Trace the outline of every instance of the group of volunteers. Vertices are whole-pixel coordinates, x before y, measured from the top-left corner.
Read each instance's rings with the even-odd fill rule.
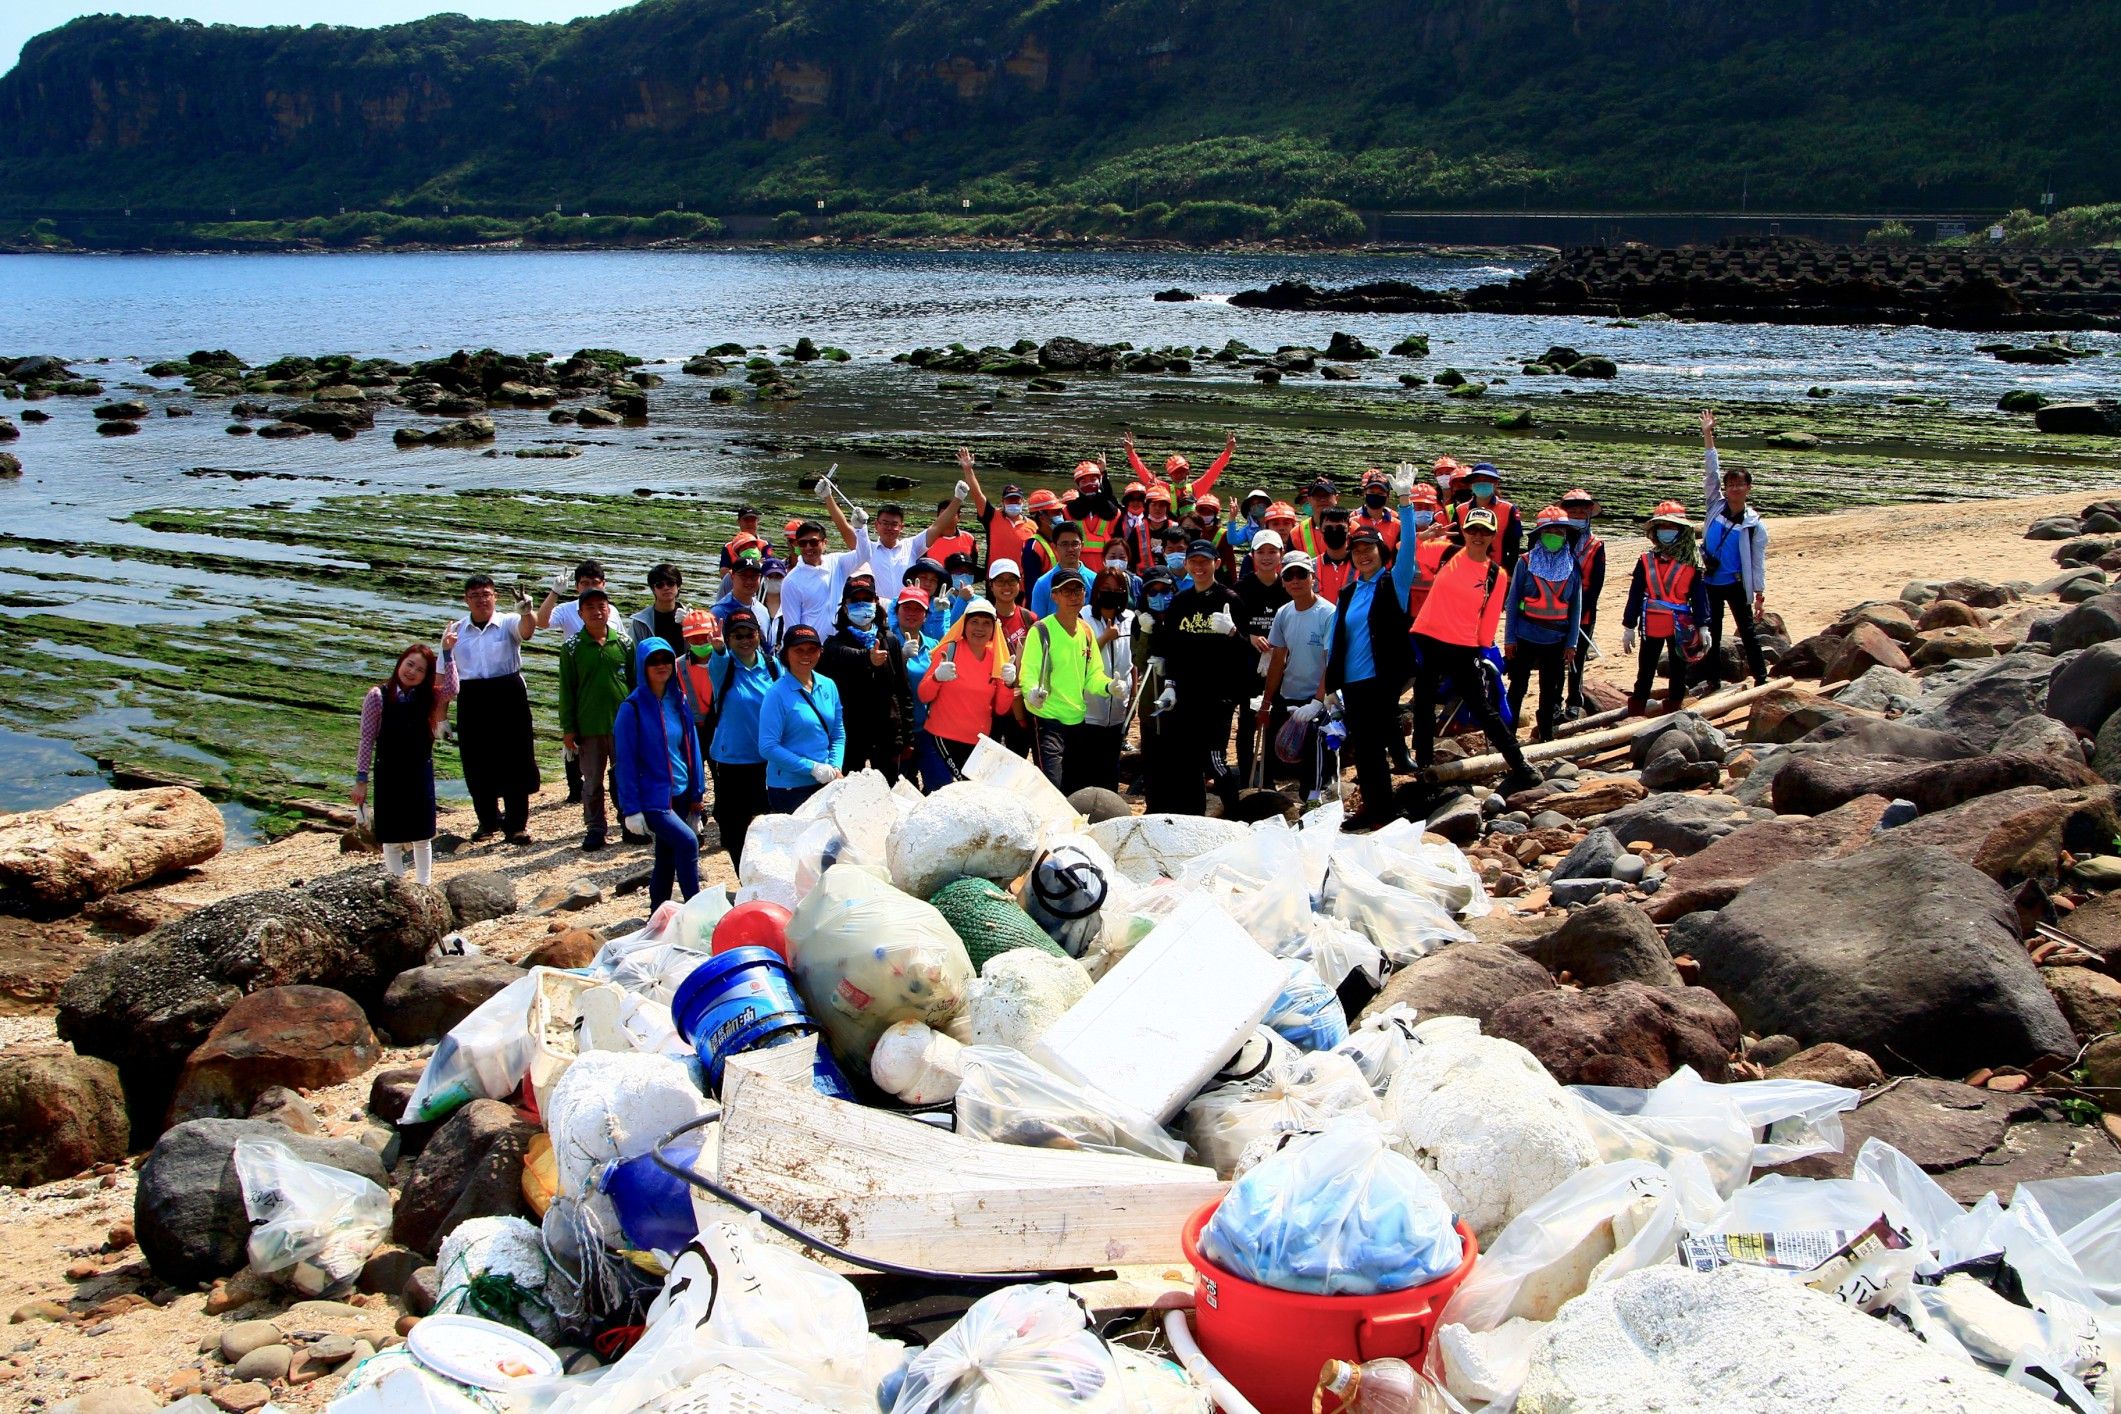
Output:
[[[1075,465],[1069,490],[984,489],[969,451],[958,452],[960,479],[926,528],[909,534],[903,506],[854,507],[828,477],[816,484],[824,515],[787,521],[776,544],[755,506],[742,505],[702,608],[673,562],[648,570],[649,601],[622,622],[597,560],[555,577],[544,599],[500,614],[493,580],[473,575],[437,650],[415,643],[364,700],[354,804],[367,813],[389,869],[428,880],[436,811],[431,751],[450,705],[477,833],[525,845],[529,798],[541,785],[521,647],[541,630],[558,635],[559,720],[570,799],[584,810],[583,850],[604,848],[615,813],[627,838],[654,842],[651,903],[696,890],[703,813],[735,863],[756,815],[790,811],[839,775],[868,767],[931,791],[956,779],[982,736],[1029,757],[1060,790],[1118,789],[1129,730],[1139,731],[1140,789],[1149,811],[1204,814],[1211,788],[1229,809],[1243,786],[1290,779],[1308,801],[1335,785],[1341,753],[1353,767],[1361,802],[1343,828],[1366,831],[1394,818],[1393,773],[1429,770],[1438,732],[1477,726],[1508,765],[1507,790],[1534,782],[1514,728],[1536,675],[1535,741],[1553,740],[1564,713],[1586,710],[1583,671],[1607,571],[1596,497],[1577,488],[1529,517],[1506,496],[1507,476],[1493,464],[1438,457],[1427,480],[1409,464],[1363,472],[1353,505],[1323,476],[1286,501],[1254,488],[1226,516],[1213,489],[1235,454],[1234,437],[1202,475],[1174,454],[1157,477],[1123,436],[1132,479],[1118,484],[1101,456]],[[1684,701],[1690,665],[1707,656],[1711,692],[1728,608],[1752,679],[1766,678],[1756,622],[1764,607],[1766,534],[1744,469],[1719,465],[1713,412],[1703,412],[1706,517],[1698,527],[1676,499],[1655,505],[1622,611],[1622,653],[1639,653],[1629,710],[1644,715],[1662,661],[1667,711]],[[1400,711],[1412,683],[1411,757]]]

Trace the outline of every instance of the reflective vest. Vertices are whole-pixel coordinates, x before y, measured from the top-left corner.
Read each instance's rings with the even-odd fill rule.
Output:
[[[1643,630],[1646,637],[1671,638],[1676,635],[1676,620],[1683,618],[1691,621],[1690,597],[1697,571],[1693,565],[1665,559],[1646,551],[1641,560],[1645,576],[1645,607]]]
[[[1084,517],[1079,522],[1083,538],[1083,563],[1094,571],[1104,567],[1107,547],[1113,541],[1118,524],[1118,517]]]
[[[1587,594],[1589,588],[1595,560],[1602,547],[1602,541],[1593,534],[1587,532],[1578,556],[1578,566]]]
[[[1284,545],[1285,550],[1292,548],[1299,549],[1316,560],[1323,555],[1322,541],[1317,527],[1310,520],[1306,519],[1298,522],[1294,532],[1295,546]]]
[[[1503,542],[1517,518],[1517,513],[1512,502],[1498,495],[1495,499],[1484,506],[1495,514],[1497,521],[1496,543],[1499,551]],[[1454,502],[1448,514],[1453,527],[1462,527],[1466,516],[1471,510],[1482,508],[1481,502],[1470,499],[1464,502]]]
[[[1161,533],[1170,520],[1152,525],[1145,516],[1121,527],[1120,541],[1132,567],[1136,572],[1142,572],[1160,558]]]
[[[1418,617],[1427,599],[1448,547],[1448,542],[1441,540],[1415,541],[1408,552],[1415,554],[1415,577],[1410,585],[1408,608],[1410,624]]]
[[[1565,625],[1570,617],[1567,599],[1568,580],[1549,580],[1532,573],[1530,577],[1530,591],[1520,600],[1519,611],[1529,621],[1550,625]]]

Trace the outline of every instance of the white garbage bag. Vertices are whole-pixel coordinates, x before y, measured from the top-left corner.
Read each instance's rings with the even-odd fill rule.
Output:
[[[1250,830],[1237,822],[1198,816],[1159,813],[1134,816],[1122,816],[1092,824],[1085,831],[1112,859],[1125,877],[1139,886],[1161,879],[1176,878],[1190,860],[1246,838]]]
[[[1234,1174],[1249,1145],[1272,1136],[1322,1129],[1334,1116],[1357,1111],[1382,1120],[1383,1108],[1353,1060],[1334,1052],[1300,1053],[1285,1045],[1255,1073],[1217,1085],[1190,1101],[1182,1115],[1186,1134],[1201,1161],[1226,1179]]]
[[[916,898],[927,900],[944,884],[961,877],[982,877],[1006,886],[1025,873],[1037,856],[1043,831],[1039,819],[1025,802],[997,788],[965,780],[947,785],[925,798],[892,828],[886,850],[893,884]]]
[[[438,1297],[435,1314],[469,1314],[519,1329],[549,1344],[561,1338],[561,1328],[546,1291],[550,1271],[539,1227],[517,1216],[471,1218],[455,1227],[442,1241],[436,1262]]]
[[[896,1021],[917,1020],[939,1029],[961,1011],[974,972],[963,944],[934,906],[900,891],[872,870],[856,865],[833,866],[794,912],[786,931],[798,990],[844,1067],[865,1073],[877,1038]]]
[[[235,1144],[233,1158],[247,1214],[254,1225],[248,1241],[249,1266],[256,1272],[275,1275],[305,1296],[315,1298],[349,1288],[372,1253],[388,1239],[393,1222],[390,1194],[363,1176],[299,1158],[286,1144],[270,1139],[243,1138]]]
[[[1405,966],[1448,943],[1472,941],[1474,935],[1457,923],[1443,905],[1427,895],[1386,883],[1359,864],[1336,856],[1328,871],[1321,897],[1321,911],[1348,923],[1367,936],[1397,966]]]
[[[1028,1414],[1064,1410],[1090,1414],[1125,1414],[1129,1404],[1112,1350],[1087,1324],[1087,1311],[1065,1285],[1050,1283],[1004,1288],[980,1299],[951,1330],[911,1359],[888,1407],[890,1414]]]
[[[665,1134],[710,1112],[689,1068],[670,1056],[593,1050],[578,1057],[553,1088],[544,1118],[558,1168],[561,1195],[593,1203],[606,1201],[595,1195],[593,1176],[603,1164],[644,1154]]]
[[[1033,948],[1017,948],[989,959],[983,972],[968,984],[965,1009],[973,1042],[1025,1051],[1072,1007],[1090,992],[1093,982],[1081,963]]]

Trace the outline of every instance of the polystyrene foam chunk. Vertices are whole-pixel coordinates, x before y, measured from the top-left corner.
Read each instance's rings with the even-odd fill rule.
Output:
[[[1264,950],[1212,901],[1197,897],[1182,903],[1032,1045],[1034,1058],[1078,1082],[1166,1123],[1204,1086],[1266,1016],[1284,982],[1285,965]]]

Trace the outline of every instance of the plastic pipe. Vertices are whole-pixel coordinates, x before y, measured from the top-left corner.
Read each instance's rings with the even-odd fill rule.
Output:
[[[1190,1375],[1207,1389],[1218,1408],[1225,1414],[1259,1414],[1257,1408],[1223,1376],[1202,1354],[1193,1338],[1183,1308],[1166,1311],[1164,1329],[1174,1353]]]

